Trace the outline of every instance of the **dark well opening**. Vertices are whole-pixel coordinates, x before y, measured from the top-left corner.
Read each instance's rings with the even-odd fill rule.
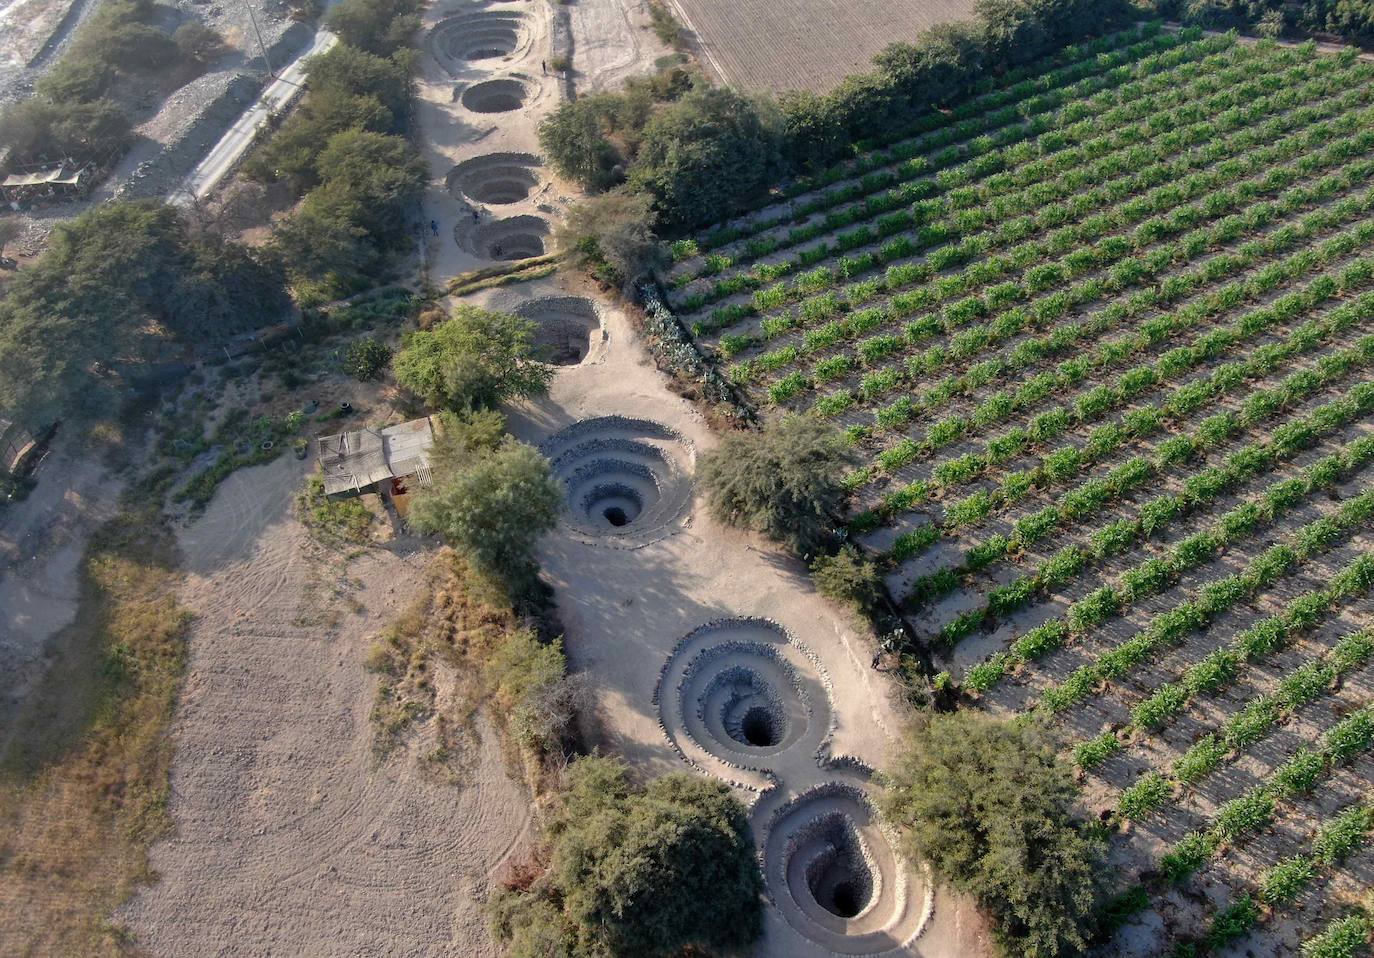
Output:
[[[607,507],[603,514],[606,520],[614,527],[623,527],[629,522],[629,518],[623,509],[617,506]]]
[[[741,721],[741,732],[748,744],[758,747],[766,747],[774,745],[779,741],[779,732],[774,721],[773,715],[765,708],[756,706],[748,710]]]
[[[489,247],[489,257],[496,260],[514,260],[530,258],[542,255],[544,251],[544,244],[542,239],[534,234],[522,234],[508,236],[501,240],[492,242]]]
[[[862,904],[860,892],[852,882],[844,881],[835,885],[830,902],[825,907],[835,915],[842,918],[852,918],[862,910]]]

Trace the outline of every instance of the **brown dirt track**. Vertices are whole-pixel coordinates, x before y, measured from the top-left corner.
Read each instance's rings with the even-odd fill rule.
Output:
[[[835,0],[737,0],[728,4],[715,0],[672,0],[677,15],[696,36],[706,61],[725,83],[750,91],[806,90],[824,92],[848,75],[868,70],[872,57],[894,41],[913,41],[932,26],[971,18],[974,6],[972,0],[896,0],[886,3],[851,4]]]

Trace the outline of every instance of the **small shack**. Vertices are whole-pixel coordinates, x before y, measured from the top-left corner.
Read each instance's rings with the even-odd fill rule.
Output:
[[[94,177],[90,168],[64,162],[52,166],[24,172],[13,172],[0,181],[0,196],[14,207],[24,207],[34,202],[71,200],[88,196]]]
[[[323,476],[325,494],[329,497],[351,496],[371,491],[392,502],[399,516],[404,517],[408,508],[408,497],[414,486],[428,486],[432,481],[430,454],[436,437],[435,426],[430,416],[379,429],[363,429],[317,439],[318,457]]]
[[[0,417],[0,473],[18,474],[38,448],[40,440],[22,426]]]

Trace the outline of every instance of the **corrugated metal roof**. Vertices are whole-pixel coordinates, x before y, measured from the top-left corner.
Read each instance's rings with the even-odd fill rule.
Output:
[[[78,186],[83,170],[68,171],[64,166],[27,174],[10,174],[0,185],[7,187],[37,186],[53,184]]]
[[[318,455],[327,495],[361,491],[377,482],[392,478],[419,474],[423,478],[428,476],[431,449],[434,441],[433,426],[429,417],[379,429],[365,429],[317,439]]]

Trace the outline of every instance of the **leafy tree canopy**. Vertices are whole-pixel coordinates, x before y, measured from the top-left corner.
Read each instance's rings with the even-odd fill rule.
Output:
[[[847,495],[843,483],[845,467],[853,456],[842,434],[818,420],[797,416],[772,422],[761,431],[736,432],[727,435],[720,445],[702,456],[697,473],[714,515],[723,522],[759,531],[805,555],[820,551],[834,536],[834,521]]]
[[[573,764],[548,826],[548,868],[526,888],[508,888],[492,904],[498,936],[507,942],[511,958],[557,955],[579,958],[667,958],[697,950],[719,951],[744,949],[760,936],[762,883],[745,810],[722,783],[679,772],[655,779],[642,788],[631,785],[625,765],[617,759],[590,756]]]
[[[530,592],[538,572],[531,555],[536,542],[555,525],[562,502],[562,491],[550,475],[548,461],[529,445],[508,438],[490,451],[464,444],[440,445],[434,458],[434,484],[417,492],[408,515],[409,524],[422,534],[438,533],[469,558],[480,571],[506,585],[515,597]]]
[[[543,394],[553,376],[553,368],[532,358],[534,323],[521,317],[461,304],[449,319],[429,329],[412,332],[393,361],[397,380],[432,406],[463,411],[495,407],[505,400]]]
[[[275,240],[292,275],[324,284],[329,292],[339,295],[364,287],[369,277],[381,271],[388,251],[404,248],[409,241],[405,224],[424,187],[426,172],[423,162],[404,138],[352,128],[333,135],[313,159],[320,185],[309,193],[295,214],[279,226]]]
[[[654,217],[650,197],[618,190],[588,198],[573,206],[567,219],[558,232],[559,248],[571,251],[580,266],[590,267],[599,278],[614,283],[630,282],[645,274],[659,259],[659,246],[653,230]]]
[[[0,412],[32,425],[43,425],[81,407],[98,408],[117,394],[121,373],[134,373],[169,340],[208,342],[280,320],[290,308],[280,266],[269,256],[209,234],[194,234],[176,209],[153,201],[103,204],[53,230],[46,254],[11,280],[0,306]]]
[[[574,180],[591,189],[605,189],[618,181],[616,166],[623,158],[608,136],[606,98],[614,95],[595,94],[566,102],[542,121],[539,128],[540,144],[551,165],[562,175]]]
[[[1037,727],[995,720],[980,713],[967,711],[931,717],[912,732],[892,773],[882,808],[901,833],[910,858],[930,864],[937,878],[977,897],[995,917],[1009,952],[1029,958],[1056,958],[1085,952],[1091,919],[1103,885],[1104,843],[1073,816],[1078,792],[1069,769],[1058,759],[1054,746]]]
[[[411,36],[420,29],[420,19],[418,15],[421,5],[417,0],[342,0],[327,16],[326,25],[337,34],[344,43],[378,56],[388,56],[407,45]]]
[[[335,135],[350,130],[397,134],[405,132],[411,84],[410,65],[402,50],[394,58],[382,57],[342,42],[324,54],[312,58],[307,65],[310,91],[300,106],[245,165],[245,173],[259,181],[287,180],[298,194],[317,185],[321,175],[317,166],[322,146]]]
[[[719,220],[735,210],[741,200],[768,188],[782,172],[780,117],[770,103],[723,88],[696,89],[654,115],[645,126],[638,154],[628,180],[632,188],[650,192],[664,224],[690,227]]]

